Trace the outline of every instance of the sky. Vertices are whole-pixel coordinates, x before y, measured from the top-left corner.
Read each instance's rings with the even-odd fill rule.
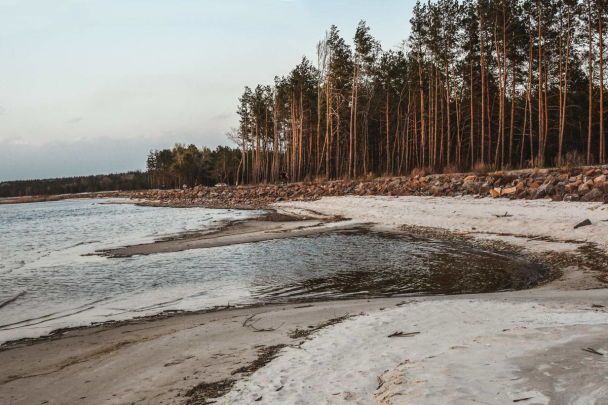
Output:
[[[336,24],[350,44],[358,20],[365,19],[384,49],[396,48],[407,37],[414,0],[0,0],[0,181],[110,173],[144,169],[148,150],[170,147],[177,142],[213,147],[229,143],[224,134],[238,123],[236,105],[245,85],[272,84],[274,76],[287,74],[305,55],[315,62],[316,44],[332,24]]]

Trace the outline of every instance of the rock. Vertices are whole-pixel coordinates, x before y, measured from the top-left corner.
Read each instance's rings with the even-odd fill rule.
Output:
[[[534,198],[538,199],[543,198],[549,195],[553,192],[553,187],[552,185],[548,183],[544,183],[537,189],[534,195]]]
[[[499,188],[493,188],[491,189],[490,190],[490,194],[492,197],[493,198],[497,198],[501,196],[501,189]]]
[[[591,169],[588,169],[584,172],[585,176],[592,176],[597,173],[596,172],[597,169],[593,168],[589,168]]]
[[[604,195],[603,191],[597,188],[594,188],[594,189],[590,191],[583,196],[582,196],[581,200],[587,202],[603,202],[604,198],[603,199]]]
[[[559,180],[554,177],[555,176],[550,175],[545,179],[544,184],[556,185]]]
[[[585,194],[591,190],[591,187],[587,184],[589,183],[583,183],[578,187],[578,191],[581,195]]]
[[[580,196],[577,194],[567,194],[563,197],[563,201],[573,202],[580,201]]]
[[[280,185],[269,184],[263,185],[247,185],[231,186],[219,183],[212,187],[197,185],[191,188],[183,189],[149,190],[131,193],[131,197],[150,200],[164,206],[193,206],[202,205],[215,208],[226,207],[249,207],[258,208],[274,202],[294,200],[313,200],[327,196],[339,196],[349,194],[361,195],[418,196],[461,196],[466,195],[516,198],[520,199],[539,198],[550,198],[555,201],[608,201],[608,167],[583,169],[524,171],[516,175],[503,172],[497,172],[487,176],[466,174],[426,175],[407,177],[375,178],[371,177],[365,180],[341,180],[295,183]]]
[[[574,226],[574,229],[577,229],[583,227],[592,225],[591,221],[588,219],[587,219],[583,221]]]
[[[518,191],[517,187],[510,187],[502,190],[502,195],[506,195],[508,196],[515,195]]]

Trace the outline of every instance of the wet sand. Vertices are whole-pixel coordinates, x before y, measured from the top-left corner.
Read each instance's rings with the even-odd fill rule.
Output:
[[[600,306],[608,307],[608,290],[556,292],[542,289],[519,292],[450,297],[421,297],[414,299],[397,298],[269,306],[265,307],[225,310],[211,313],[178,315],[164,319],[132,321],[120,326],[105,326],[77,329],[65,333],[59,338],[8,346],[0,352],[0,403],[17,404],[113,403],[117,404],[140,403],[204,403],[200,396],[197,402],[189,402],[196,386],[246,378],[253,371],[261,349],[283,345],[296,348],[308,340],[293,333],[297,330],[306,330],[334,319],[352,315],[381,313],[393,308],[411,308],[428,319],[439,318],[451,307],[452,321],[424,326],[423,334],[439,336],[476,318],[481,301],[495,303],[494,311],[481,314],[494,320],[489,336],[505,334],[501,330],[511,326],[507,320],[501,325],[501,307],[511,303],[532,303],[536,306],[566,310],[605,311]],[[608,350],[608,342],[605,338],[608,325],[578,325],[574,324],[551,328],[541,325],[528,324],[530,333],[517,338],[511,337],[507,345],[531,347],[529,357],[519,358],[520,368],[525,377],[556,389],[540,370],[534,356],[554,357],[569,356],[577,360],[567,363],[568,368],[554,371],[555,382],[563,375],[572,389],[592,384],[603,384],[607,365],[602,356],[582,352],[581,348],[592,347],[604,352]],[[538,342],[538,333],[545,334],[551,332],[561,337],[569,336],[567,347],[552,348],[552,341]],[[603,361],[594,365],[595,373],[576,374],[588,370],[588,361]],[[460,338],[446,335],[446,342],[458,343]],[[348,388],[336,386],[334,391],[342,393]],[[408,326],[411,330],[420,329],[422,324]],[[453,313],[454,308],[460,308],[459,316]],[[324,333],[322,329],[308,337]],[[345,340],[357,337],[344,335]],[[347,350],[341,355],[350,356]],[[403,326],[395,324],[395,330]]]
[[[149,243],[127,246],[98,252],[99,254],[110,257],[128,257],[138,255],[148,255],[152,254],[176,252],[194,249],[200,249],[287,238],[307,236],[340,229],[347,229],[350,225],[340,226],[341,217],[300,215],[287,215],[274,212],[256,218],[234,221],[221,225],[214,229],[199,233],[191,233],[180,235],[170,239],[156,241]]]

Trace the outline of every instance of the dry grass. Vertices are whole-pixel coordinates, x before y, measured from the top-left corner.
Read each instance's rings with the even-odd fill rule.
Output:
[[[453,164],[446,166],[443,170],[443,174],[456,174],[461,172],[459,167],[457,165]]]
[[[235,383],[235,380],[227,379],[211,383],[202,383],[192,388],[185,394],[188,398],[185,405],[205,405],[215,403],[214,399],[219,398],[229,392],[232,387]]]
[[[245,366],[239,368],[235,370],[230,374],[234,375],[240,373],[244,373],[249,374],[254,372],[263,367],[278,356],[279,351],[287,346],[283,344],[271,346],[265,346],[258,349],[258,356],[256,360],[249,364]]]
[[[561,164],[561,168],[570,169],[576,167],[582,167],[586,165],[586,158],[580,153],[576,151],[568,152],[562,159]]]
[[[477,175],[486,175],[492,172],[496,171],[496,167],[486,163],[478,162],[473,166],[472,171]]]

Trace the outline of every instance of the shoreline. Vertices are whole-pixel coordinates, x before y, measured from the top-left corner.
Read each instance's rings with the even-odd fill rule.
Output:
[[[229,381],[230,387],[238,389],[237,393],[250,393],[245,385],[257,370],[274,365],[259,360],[265,349],[280,348],[272,357],[281,358],[285,350],[300,352],[298,348],[322,339],[327,342],[326,333],[334,332],[346,323],[390,313],[394,309],[401,312],[416,306],[439,305],[442,312],[447,306],[465,305],[476,311],[483,302],[500,304],[484,316],[501,317],[500,310],[511,305],[531,305],[535,307],[557,307],[561,311],[575,310],[601,314],[608,319],[608,294],[606,289],[558,291],[542,288],[528,290],[470,295],[403,297],[270,305],[227,309],[197,313],[187,313],[156,319],[133,320],[115,325],[97,325],[68,330],[59,337],[18,345],[0,351],[0,358],[6,366],[0,374],[0,399],[16,404],[48,401],[52,403],[70,402],[86,399],[93,402],[128,403],[140,401],[162,403],[204,403],[212,397],[198,391]],[[219,403],[250,403],[246,398],[220,399]],[[152,350],[156,355],[150,357],[143,354]],[[253,329],[246,320],[254,318]],[[62,381],[64,386],[55,386],[56,381]],[[606,341],[602,338],[597,344],[601,345]],[[297,331],[306,331],[303,337]],[[606,348],[595,345],[603,352]],[[604,335],[608,328],[601,328]],[[340,391],[346,387],[335,387]]]
[[[528,370],[518,378],[529,382],[536,391],[517,391],[515,396],[501,397],[516,400],[522,392],[537,399],[551,391],[525,358],[541,352],[554,353],[554,342],[566,342],[608,353],[597,333],[608,331],[608,290],[600,278],[606,276],[608,236],[608,206],[596,203],[564,203],[463,198],[401,197],[338,197],[309,202],[282,202],[271,207],[288,215],[302,215],[306,212],[349,218],[348,225],[369,224],[374,230],[400,232],[415,229],[419,232],[471,239],[479,243],[506,243],[542,257],[552,256],[563,273],[559,279],[529,290],[467,295],[399,297],[312,302],[223,309],[198,313],[161,314],[156,317],[64,330],[39,340],[15,342],[0,351],[0,359],[6,366],[0,374],[0,402],[16,403],[76,401],[83,397],[92,402],[123,403],[141,401],[161,403],[204,403],[213,394],[231,392],[218,403],[248,403],[260,397],[260,403],[295,402],[305,392],[299,382],[314,377],[305,373],[315,370],[311,359],[302,359],[302,346],[312,351],[322,348],[329,358],[317,358],[330,369],[341,367],[330,356],[345,355],[360,343],[359,335],[376,344],[367,351],[381,350],[386,332],[377,322],[387,322],[394,331],[413,332],[407,325],[398,326],[400,320],[410,318],[429,329],[421,332],[426,340],[435,326],[418,317],[439,318],[446,308],[457,307],[471,318],[444,319],[445,324],[434,332],[455,344],[469,338],[459,325],[474,320],[480,307],[484,316],[494,320],[487,325],[480,319],[478,334],[498,343],[495,350],[515,351],[513,344],[532,351],[513,354],[513,361],[497,368],[513,379],[512,367]],[[328,373],[327,380],[344,386],[320,386],[316,395],[333,395],[332,390],[340,391],[339,400],[369,401],[373,399],[379,403],[399,403],[398,398],[411,400],[421,393],[410,390],[409,379],[423,376],[425,370],[396,358],[392,357],[349,364],[354,368],[374,367],[367,370],[369,381],[359,377],[346,381],[338,374]],[[461,359],[465,376],[476,376],[484,368],[473,363],[488,350],[476,350],[472,360]],[[423,341],[415,337],[396,341],[412,354],[428,350]],[[446,364],[420,358],[415,364],[424,364],[431,370],[441,370]],[[454,376],[441,372],[432,377],[448,386],[455,383]],[[527,328],[521,329],[516,313],[531,313]],[[259,381],[292,381],[279,390],[272,384],[265,388]],[[590,218],[593,225],[572,230],[582,216]],[[556,335],[553,341],[539,341],[540,329]],[[308,338],[297,337],[296,330],[315,330]],[[517,228],[535,230],[531,236],[516,232]],[[505,340],[500,330],[518,330]],[[439,358],[454,359],[448,347]],[[555,382],[570,374],[555,371]],[[581,315],[590,312],[588,323],[580,323]],[[591,365],[582,363],[573,366],[577,371]],[[388,368],[388,372],[374,374],[380,366]],[[514,314],[502,324],[503,313]],[[481,391],[469,393],[474,397],[484,394],[480,387]],[[542,320],[548,317],[557,321],[549,324]],[[151,350],[156,354],[152,358],[143,354]],[[342,345],[350,339],[354,346]],[[501,217],[505,210],[512,217]],[[25,389],[35,383],[36,389]],[[442,396],[431,389],[430,394]]]
[[[196,232],[189,232],[170,238],[153,241],[154,242],[126,246],[99,251],[92,254],[114,258],[120,258],[144,255],[178,252],[188,250],[210,248],[280,239],[315,235],[327,232],[344,229],[351,229],[349,225],[339,226],[346,219],[339,217],[322,216],[306,214],[282,214],[272,210],[266,214],[248,219],[229,221],[209,230]]]
[[[456,173],[421,173],[407,176],[387,177],[375,177],[280,184],[255,184],[235,186],[198,186],[182,189],[157,189],[122,191],[118,190],[87,193],[52,195],[42,195],[0,198],[0,205],[52,201],[80,198],[128,198],[138,205],[156,207],[188,208],[193,207],[252,210],[267,208],[273,204],[288,201],[316,201],[324,197],[353,196],[424,196],[447,197],[473,196],[516,200],[544,200],[578,202],[608,202],[608,165],[574,167],[525,169],[508,171]]]

